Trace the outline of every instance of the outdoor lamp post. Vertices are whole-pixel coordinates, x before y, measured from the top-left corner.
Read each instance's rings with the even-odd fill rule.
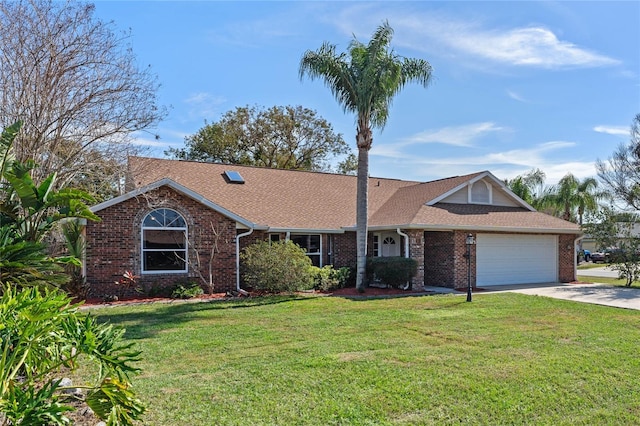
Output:
[[[466,244],[467,270],[467,302],[471,302],[472,300],[471,272],[471,246],[475,244],[475,240],[473,234],[468,234],[466,238]]]

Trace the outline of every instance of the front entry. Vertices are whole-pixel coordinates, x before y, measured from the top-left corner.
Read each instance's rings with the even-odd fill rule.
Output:
[[[400,236],[396,233],[380,233],[377,237],[379,244],[379,248],[377,256],[384,257],[395,257],[400,256],[401,251],[400,250],[401,245],[400,242]]]

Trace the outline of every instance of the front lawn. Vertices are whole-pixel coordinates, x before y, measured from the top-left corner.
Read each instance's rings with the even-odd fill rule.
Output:
[[[567,424],[638,424],[640,417],[640,360],[637,343],[640,339],[640,317],[639,312],[512,293],[474,295],[473,303],[465,303],[465,296],[428,296],[385,299],[355,300],[333,297],[270,297],[228,302],[117,307],[92,311],[95,315],[127,328],[127,336],[143,350],[142,374],[132,380],[141,398],[149,404],[145,425],[316,425]]]
[[[626,279],[620,279],[611,277],[607,277],[589,276],[587,271],[585,274],[586,275],[578,274],[578,280],[582,282],[593,283],[608,284],[613,286],[622,287],[626,287]],[[631,288],[640,288],[640,282],[634,282],[631,286]]]

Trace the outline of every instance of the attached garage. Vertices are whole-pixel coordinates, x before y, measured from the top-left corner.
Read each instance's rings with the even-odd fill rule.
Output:
[[[495,234],[484,234],[478,233],[476,241],[476,286],[482,286],[558,282],[558,235]]]

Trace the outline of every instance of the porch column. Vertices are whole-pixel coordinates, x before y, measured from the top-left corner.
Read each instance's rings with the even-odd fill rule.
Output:
[[[424,243],[425,245],[424,236],[424,230],[403,230],[409,237],[409,257],[413,259],[417,262],[417,272],[412,282],[413,288],[415,290],[422,290],[424,287],[424,272]]]

